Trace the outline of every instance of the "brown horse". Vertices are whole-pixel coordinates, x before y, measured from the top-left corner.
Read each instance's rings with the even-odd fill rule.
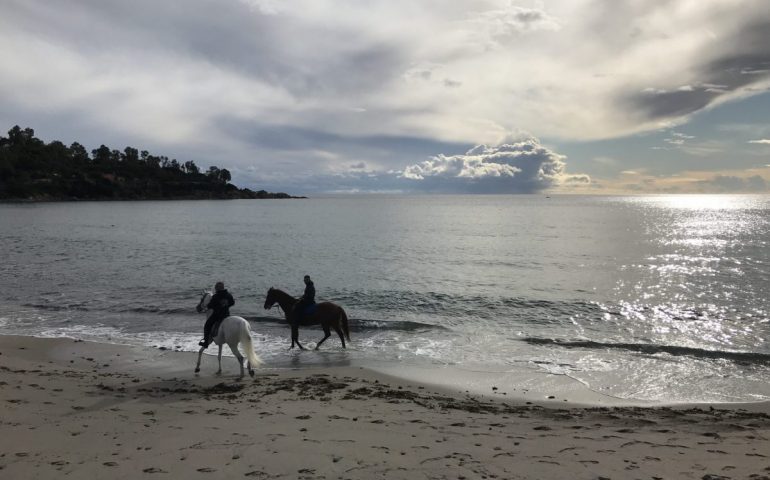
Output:
[[[331,336],[330,328],[333,328],[339,336],[341,340],[343,348],[346,348],[345,338],[350,341],[348,322],[347,316],[343,308],[331,302],[323,302],[315,305],[315,311],[302,317],[300,324],[306,326],[320,324],[323,329],[325,336],[317,344],[315,348],[317,350],[323,342]],[[264,305],[264,309],[271,309],[277,302],[285,314],[286,319],[291,325],[290,316],[294,307],[298,300],[284,291],[270,287]],[[305,349],[299,342],[298,337],[298,327],[292,324],[292,344],[290,348],[294,348],[295,342],[300,349]]]

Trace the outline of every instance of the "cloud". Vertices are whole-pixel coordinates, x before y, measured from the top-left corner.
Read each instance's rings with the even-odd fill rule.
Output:
[[[81,142],[93,149],[101,143],[138,146],[170,156],[263,173],[249,181],[289,182],[301,170],[304,184],[330,185],[352,165],[364,161],[367,171],[413,171],[424,179],[387,180],[401,189],[407,181],[437,188],[456,182],[458,188],[492,186],[501,191],[546,188],[588,178],[533,173],[520,164],[492,158],[474,163],[460,154],[475,144],[498,145],[499,136],[518,128],[528,129],[550,143],[618,138],[685,122],[694,114],[725,102],[762,93],[770,86],[770,14],[766,0],[723,0],[719,2],[619,2],[615,0],[558,0],[530,3],[495,0],[396,2],[389,0],[242,0],[166,2],[4,0],[0,22],[0,123],[33,127],[42,138]],[[432,167],[414,162],[440,151]],[[717,145],[693,146],[692,152],[712,151]],[[767,134],[759,131],[748,138],[761,138]]]
[[[310,192],[341,192],[470,193],[532,193],[550,189],[579,190],[592,185],[589,175],[566,173],[565,157],[545,147],[534,137],[523,137],[518,133],[506,138],[519,138],[513,143],[504,143],[497,146],[477,145],[463,154],[451,155],[437,154],[422,162],[409,165],[402,169],[394,170],[376,169],[363,162],[348,164],[338,172],[330,174],[311,175],[299,170],[289,174],[256,169],[232,170],[231,174],[245,184],[258,184],[268,179],[280,190]]]
[[[281,2],[278,0],[239,0],[243,3],[265,15],[276,15],[280,12]]]
[[[693,20],[700,17],[704,24],[719,25],[722,32],[717,38],[695,40],[691,37],[679,43],[675,49],[689,48],[688,65],[689,72],[681,71],[668,78],[660,77],[657,84],[644,89],[638,94],[625,95],[631,108],[648,118],[669,121],[685,117],[710,106],[739,97],[752,94],[753,85],[766,85],[770,74],[770,51],[765,47],[770,41],[770,16],[766,13],[740,18],[736,28],[723,28],[728,24],[720,22],[717,16],[724,12],[726,5],[692,9]],[[675,86],[676,78],[685,79],[688,83]],[[744,6],[759,5],[755,2],[750,2]],[[688,7],[680,6],[679,11],[685,11]],[[670,53],[667,58],[673,58]]]
[[[763,144],[770,145],[770,139],[760,139],[756,140],[752,140],[748,141],[748,143],[753,144]]]
[[[464,27],[480,38],[487,41],[487,46],[503,46],[525,34],[541,31],[558,31],[561,27],[561,22],[541,9],[521,7],[514,5],[510,5],[504,8],[489,10],[471,16]]]
[[[664,142],[673,145],[679,146],[684,144],[688,140],[694,139],[696,137],[691,135],[687,135],[683,133],[677,132],[672,132],[669,138],[664,139]]]
[[[724,151],[725,147],[722,142],[711,140],[694,140],[698,137],[678,132],[671,132],[668,137],[662,140],[667,146],[652,146],[652,150],[677,150],[693,156],[699,156],[701,157],[713,155]]]
[[[597,189],[604,193],[622,194],[632,192],[661,193],[770,193],[770,164],[743,170],[737,169],[712,171],[704,170],[688,170],[672,175],[655,175],[643,169],[623,171],[615,177],[601,178],[592,178],[592,184],[601,188]]]
[[[703,190],[711,192],[717,192],[734,193],[745,192],[760,193],[770,191],[770,183],[760,176],[756,175],[748,177],[744,177],[721,175],[717,175],[710,179],[697,182],[696,187]]]
[[[4,47],[0,57],[6,67],[0,75],[0,99],[14,103],[38,94],[61,101],[90,100],[78,114],[96,116],[104,109],[126,118],[130,108],[115,102],[121,95],[135,99],[154,98],[160,90],[174,107],[165,116],[183,123],[191,117],[183,106],[199,104],[198,129],[222,114],[240,114],[310,129],[322,122],[329,133],[404,135],[410,133],[445,141],[452,139],[472,143],[489,143],[501,131],[537,127],[538,136],[584,139],[611,137],[655,128],[661,121],[676,120],[722,100],[750,94],[740,88],[765,84],[770,77],[770,14],[762,0],[711,2],[634,2],[622,6],[613,0],[558,0],[533,8],[484,0],[471,0],[450,5],[436,0],[421,2],[301,0],[187,1],[183,8],[174,3],[73,0],[67,3],[6,0],[0,32]],[[219,91],[241,100],[241,104],[216,102]],[[53,73],[28,84],[23,80],[37,77],[39,64]],[[164,111],[147,100],[144,106],[149,112]],[[375,113],[364,117],[349,110],[353,107]]]
[[[515,143],[507,143],[492,147],[485,145],[478,145],[464,154],[447,156],[440,154],[420,163],[407,166],[403,171],[400,177],[415,182],[416,188],[433,191],[462,190],[481,192],[535,192],[564,184],[590,184],[590,178],[586,175],[570,175],[565,172],[564,156],[556,153],[541,145],[537,138],[531,137]]]

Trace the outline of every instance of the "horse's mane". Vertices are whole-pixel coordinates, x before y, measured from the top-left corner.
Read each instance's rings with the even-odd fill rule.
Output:
[[[279,289],[280,288],[271,287],[270,291],[271,290],[273,294],[279,297],[284,297],[289,299],[292,301],[297,302],[296,298],[291,295],[283,290]]]

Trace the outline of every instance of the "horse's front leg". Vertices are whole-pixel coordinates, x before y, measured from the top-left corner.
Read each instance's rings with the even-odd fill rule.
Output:
[[[222,344],[221,344],[219,345],[218,346],[218,361],[219,369],[216,373],[217,375],[221,375],[222,371],[221,361],[222,353]]]
[[[306,349],[300,344],[298,337],[298,327],[294,327],[293,330],[292,334],[293,338],[292,341],[297,343],[295,344],[302,350]]]
[[[285,318],[287,323],[289,324],[291,331],[291,344],[290,349],[293,349],[298,335],[297,331],[297,327],[294,326],[292,321],[288,314],[287,314]]]
[[[304,350],[304,348],[300,343],[298,339],[298,327],[292,325],[291,330],[291,335],[292,343],[290,349],[294,347],[295,343],[300,349]]]
[[[199,353],[195,370],[195,373],[199,373],[200,371],[200,367],[202,355],[205,349],[205,347],[201,347],[199,351]]]

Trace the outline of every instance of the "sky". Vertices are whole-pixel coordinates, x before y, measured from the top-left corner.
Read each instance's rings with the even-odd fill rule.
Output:
[[[228,168],[236,186],[298,194],[343,193],[701,193],[770,192],[770,5],[767,0],[210,0],[159,1],[155,0],[0,0],[0,132],[17,125],[32,128],[43,141],[79,142],[91,150],[102,144],[121,150],[130,146],[200,165]]]

